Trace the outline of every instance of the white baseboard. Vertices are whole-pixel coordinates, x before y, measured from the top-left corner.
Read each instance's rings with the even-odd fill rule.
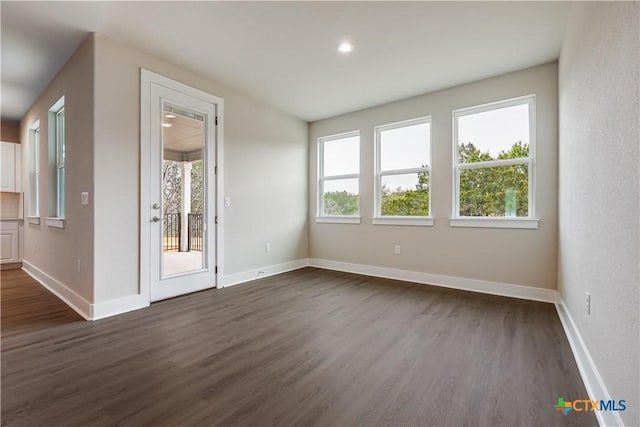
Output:
[[[503,283],[420,272],[349,263],[323,259],[310,258],[297,260],[224,276],[221,280],[222,287],[226,287],[310,266],[320,268],[399,280],[490,294],[544,302],[555,303],[557,294],[556,290]]]
[[[412,282],[470,291],[544,302],[555,303],[557,295],[556,290],[503,283],[420,272],[382,267],[311,258],[309,262],[309,266],[333,270]]]
[[[59,298],[84,318],[87,320],[91,320],[92,316],[92,309],[91,305],[88,301],[56,279],[41,270],[26,260],[23,260],[22,265],[22,269],[47,289]]]
[[[135,310],[150,306],[149,305],[149,299],[140,294],[136,294],[109,300],[92,304],[92,313],[91,320],[97,320]]]
[[[278,274],[302,268],[309,266],[309,259],[306,258],[273,265],[238,273],[223,276],[220,280],[222,287],[226,287]]]
[[[406,281],[483,293],[538,301],[556,303],[556,290],[450,276],[359,264],[348,263],[323,259],[305,258],[223,276],[219,279],[221,287],[226,287],[310,266],[314,267]],[[26,261],[24,261],[23,269],[69,305],[87,320],[96,320],[149,306],[148,301],[143,301],[142,295],[133,295],[97,303],[91,304],[73,291]]]
[[[563,299],[559,296],[556,308],[563,327],[568,340],[589,397],[592,400],[611,400],[611,397],[585,344],[565,304]],[[594,411],[600,426],[625,426],[618,412],[611,411]]]
[[[22,261],[22,269],[26,272],[43,286],[59,298],[86,320],[97,320],[148,306],[148,301],[143,301],[142,295],[133,295],[93,304],[89,302],[70,288],[41,270],[26,260]]]

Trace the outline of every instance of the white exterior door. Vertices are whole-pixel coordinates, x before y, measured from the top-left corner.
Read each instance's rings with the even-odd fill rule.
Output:
[[[143,143],[142,173],[147,175],[141,182],[141,269],[148,269],[148,275],[141,274],[142,288],[148,283],[150,301],[156,301],[217,286],[216,285],[216,177],[218,132],[217,117],[221,102],[218,98],[157,75],[147,72],[147,82],[143,70],[142,102],[147,102],[144,98],[148,96],[148,106],[142,108],[142,138],[149,140]]]

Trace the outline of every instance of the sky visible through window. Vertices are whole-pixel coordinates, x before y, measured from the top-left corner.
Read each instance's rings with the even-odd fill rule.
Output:
[[[357,179],[346,179],[342,180],[329,180],[324,182],[324,193],[335,192],[340,192],[345,191],[351,194],[359,194],[359,190],[358,186],[359,180]]]
[[[387,171],[430,166],[430,123],[422,123],[398,128],[380,131],[380,165],[381,171]],[[389,176],[382,177],[382,185],[393,191],[400,189],[402,191],[415,189],[418,182],[418,175],[414,173]]]
[[[324,176],[327,177],[339,175],[354,174],[359,173],[359,136],[353,136],[324,142]]]
[[[523,104],[515,106],[462,116],[458,116],[458,144],[470,142],[483,153],[488,151],[495,160],[501,151],[508,151],[515,142],[521,141],[527,144],[529,143],[529,104]]]
[[[359,142],[359,135],[333,140],[323,142],[324,159],[323,162],[324,176],[329,177],[338,175],[359,174],[360,151]],[[351,194],[359,194],[358,183],[359,179],[341,179],[337,180],[328,180],[324,182],[324,192],[340,192],[345,191]]]
[[[430,123],[423,123],[394,129],[383,130],[380,134],[380,150],[381,170],[385,171],[412,168],[418,168],[430,165]]]

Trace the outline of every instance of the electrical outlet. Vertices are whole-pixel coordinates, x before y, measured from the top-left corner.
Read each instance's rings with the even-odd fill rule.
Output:
[[[588,292],[585,292],[586,297],[585,304],[586,314],[589,315],[590,315],[591,296],[592,295]]]
[[[396,255],[400,255],[401,253],[401,246],[399,245],[395,245],[394,252]]]
[[[265,253],[267,253],[271,252],[271,245],[270,243],[266,243],[265,246]]]

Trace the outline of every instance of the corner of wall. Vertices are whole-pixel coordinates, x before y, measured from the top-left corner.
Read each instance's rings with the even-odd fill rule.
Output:
[[[63,229],[48,227],[44,220],[37,224],[25,224],[23,249],[24,259],[65,293],[72,296],[75,301],[84,301],[90,304],[93,298],[93,207],[79,204],[80,192],[91,191],[93,178],[92,170],[93,132],[93,66],[91,41],[87,38],[81,44],[46,87],[21,119],[20,132],[23,140],[28,140],[30,125],[39,119],[41,128],[41,146],[39,162],[42,166],[40,188],[41,218],[47,215],[46,208],[52,186],[53,177],[48,167],[49,145],[49,109],[61,96],[65,96],[65,142],[67,150],[65,193],[66,205],[65,225]],[[28,183],[27,157],[25,154],[22,165],[23,182]],[[25,185],[25,199],[28,200],[29,188]],[[28,144],[24,144],[23,151],[28,155]]]

